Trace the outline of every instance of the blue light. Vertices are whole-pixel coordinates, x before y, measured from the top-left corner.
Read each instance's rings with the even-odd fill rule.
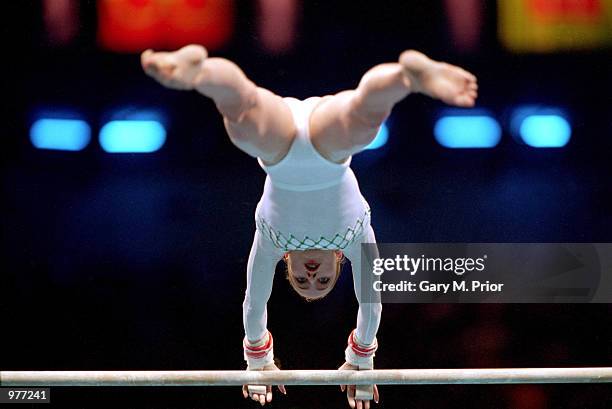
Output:
[[[35,121],[30,128],[30,139],[35,148],[42,149],[73,151],[79,151],[85,148],[88,144],[91,138],[91,130],[89,126],[85,121],[77,119],[68,119],[42,118]]]
[[[166,138],[166,131],[164,127],[160,122],[152,120],[113,120],[104,125],[101,130],[99,137],[101,146],[106,152],[113,153],[150,153],[159,150],[165,142]]]
[[[434,129],[434,135],[439,144],[447,148],[491,148],[496,146],[500,141],[502,132],[501,127],[497,121],[491,116],[482,114],[472,115],[463,114],[461,115],[450,115],[441,117],[436,123]]]
[[[524,119],[520,127],[520,136],[527,145],[538,148],[557,148],[565,146],[570,140],[572,131],[569,122],[563,117],[555,115],[533,115]]]
[[[511,129],[514,137],[519,139],[527,145],[538,148],[558,148],[567,145],[571,137],[572,131],[571,126],[563,110],[556,108],[536,106],[523,106],[518,108],[513,112],[511,122]]]
[[[376,136],[372,142],[363,149],[366,150],[372,150],[379,149],[387,143],[389,136],[389,130],[387,125],[384,122],[380,127]]]

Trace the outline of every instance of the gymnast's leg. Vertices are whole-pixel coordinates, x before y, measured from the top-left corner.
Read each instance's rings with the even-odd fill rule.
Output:
[[[212,99],[223,116],[225,125],[231,140],[237,147],[253,157],[258,157],[268,163],[278,162],[287,153],[295,133],[295,127],[290,109],[280,97],[250,81],[239,67],[231,61],[221,58],[209,58],[205,48],[198,45],[190,45],[173,52],[155,52],[148,50],[141,55],[141,63],[146,73],[168,88],[183,90],[194,90]]]
[[[319,152],[329,160],[339,162],[360,151],[374,139],[381,124],[387,118],[395,104],[412,93],[421,93],[455,106],[470,107],[475,104],[478,89],[476,77],[462,68],[442,62],[435,61],[417,51],[409,50],[402,53],[397,63],[386,63],[375,66],[364,75],[356,89],[342,92],[332,96],[324,97],[312,113],[310,128],[312,142]]]

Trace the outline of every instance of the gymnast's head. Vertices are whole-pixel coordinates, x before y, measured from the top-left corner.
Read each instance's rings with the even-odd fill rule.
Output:
[[[303,251],[292,251],[285,253],[284,260],[287,267],[287,278],[293,288],[297,293],[308,301],[312,301],[320,299],[329,294],[335,285],[339,277],[344,259],[342,251],[338,250],[326,250],[315,249]]]

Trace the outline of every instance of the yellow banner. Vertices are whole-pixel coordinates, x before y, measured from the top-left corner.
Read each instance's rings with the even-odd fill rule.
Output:
[[[499,23],[498,28],[500,38],[505,47],[516,52],[548,52],[568,50],[586,50],[612,46],[612,0],[498,0]]]

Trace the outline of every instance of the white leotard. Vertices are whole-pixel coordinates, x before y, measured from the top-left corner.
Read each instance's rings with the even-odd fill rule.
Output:
[[[340,249],[351,262],[353,272],[354,288],[359,304],[356,332],[357,339],[364,344],[374,343],[380,320],[381,306],[379,300],[361,300],[361,248],[360,243],[375,243],[375,236],[370,224],[370,207],[361,194],[356,178],[350,167],[351,157],[339,165],[324,158],[312,145],[309,133],[309,117],[320,98],[314,97],[303,101],[292,98],[284,98],[292,112],[297,132],[289,152],[279,163],[268,167],[258,158],[260,165],[267,174],[263,194],[255,212],[256,230],[247,266],[247,286],[243,307],[243,319],[247,340],[259,340],[266,335],[267,316],[266,305],[271,293],[275,267],[286,251],[294,250],[321,249],[335,250]]]

